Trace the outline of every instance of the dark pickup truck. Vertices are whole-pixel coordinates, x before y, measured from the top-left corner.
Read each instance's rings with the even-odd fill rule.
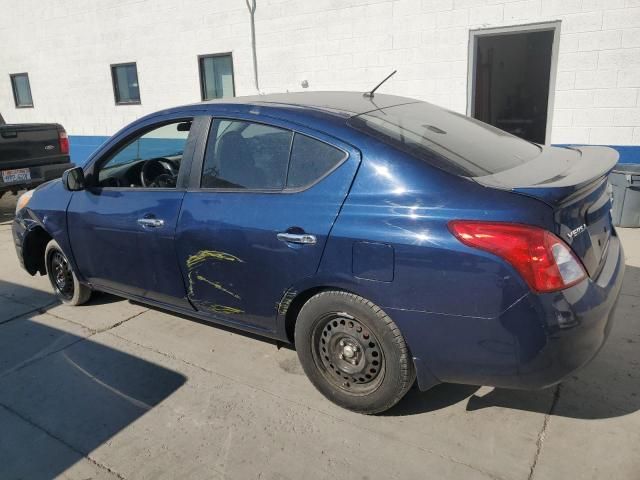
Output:
[[[52,179],[59,178],[65,170],[75,166],[70,162],[69,151],[69,143],[66,132],[60,124],[7,124],[0,114],[0,197],[8,191],[16,192],[20,190],[31,188]]]

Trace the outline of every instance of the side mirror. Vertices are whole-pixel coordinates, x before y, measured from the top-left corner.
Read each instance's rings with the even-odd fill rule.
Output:
[[[85,189],[85,181],[84,172],[81,167],[75,167],[65,171],[62,176],[62,182],[65,189],[69,191],[79,191]]]
[[[187,121],[187,122],[178,123],[177,126],[177,131],[182,132],[189,132],[191,128],[192,123],[191,121]]]

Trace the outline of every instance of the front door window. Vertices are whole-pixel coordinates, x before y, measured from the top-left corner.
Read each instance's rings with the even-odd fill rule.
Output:
[[[179,120],[156,127],[132,139],[101,163],[98,170],[98,182],[100,187],[175,188],[182,163],[182,158],[191,125],[191,120]]]

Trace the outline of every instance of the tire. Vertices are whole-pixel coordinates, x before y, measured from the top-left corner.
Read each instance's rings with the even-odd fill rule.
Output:
[[[88,301],[92,292],[89,287],[79,282],[77,277],[69,261],[57,242],[52,239],[47,245],[45,251],[45,263],[47,275],[54,291],[54,292],[61,302],[67,305],[76,306],[82,305]]]
[[[295,329],[295,345],[299,359],[306,374],[315,387],[329,400],[342,407],[358,413],[373,414],[384,412],[400,401],[415,381],[415,369],[404,339],[395,323],[375,304],[357,295],[341,291],[325,291],[315,295],[304,304],[297,318]]]

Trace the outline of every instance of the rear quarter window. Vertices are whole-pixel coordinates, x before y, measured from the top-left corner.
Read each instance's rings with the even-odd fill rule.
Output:
[[[305,187],[319,180],[334,168],[346,158],[346,153],[339,149],[323,142],[309,137],[305,135],[296,133],[294,137],[286,186],[289,188],[300,188]]]
[[[347,122],[350,126],[445,171],[461,176],[478,177],[495,174],[521,165],[537,157],[541,151],[540,147],[478,120],[434,106],[425,102],[417,102],[380,109],[353,117]]]

